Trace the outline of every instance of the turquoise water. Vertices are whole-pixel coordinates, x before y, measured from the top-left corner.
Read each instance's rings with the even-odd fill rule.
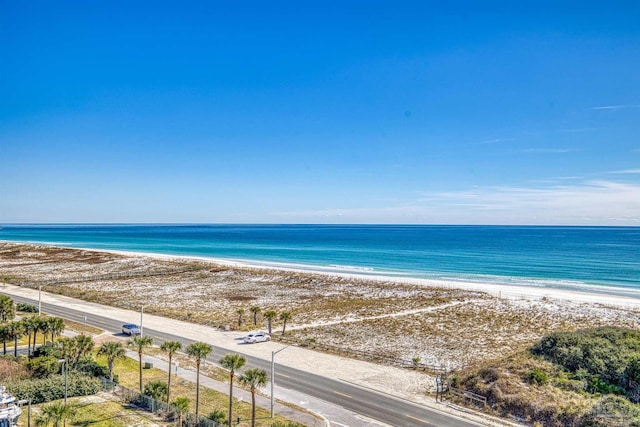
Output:
[[[316,270],[422,278],[458,280],[479,280],[486,282],[594,290],[598,285],[640,291],[640,227],[573,227],[354,225],[4,225],[0,230],[0,240],[8,241],[41,243],[59,246],[220,258],[259,264],[306,268]]]

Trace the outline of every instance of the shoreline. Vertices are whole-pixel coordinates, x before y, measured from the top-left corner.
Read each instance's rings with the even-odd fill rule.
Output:
[[[529,279],[522,278],[523,284],[513,284],[509,285],[471,280],[451,279],[432,279],[401,276],[389,276],[382,274],[374,274],[351,272],[323,271],[321,267],[308,266],[310,268],[298,267],[294,264],[276,263],[272,265],[251,260],[232,260],[221,258],[191,255],[175,255],[158,253],[108,249],[99,249],[84,247],[61,246],[45,243],[24,242],[0,240],[0,243],[9,243],[51,247],[65,249],[91,251],[140,258],[147,258],[169,261],[197,261],[215,264],[233,268],[289,272],[329,277],[346,278],[358,280],[369,280],[381,283],[391,283],[406,284],[427,287],[483,292],[497,298],[518,299],[550,299],[635,309],[640,309],[640,290],[612,286],[580,284],[580,289],[568,289],[540,286],[534,286],[525,282]]]

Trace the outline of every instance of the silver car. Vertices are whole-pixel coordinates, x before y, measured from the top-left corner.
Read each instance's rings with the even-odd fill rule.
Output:
[[[125,324],[123,325],[122,326],[122,333],[131,336],[141,335],[141,331],[138,325],[134,324]]]

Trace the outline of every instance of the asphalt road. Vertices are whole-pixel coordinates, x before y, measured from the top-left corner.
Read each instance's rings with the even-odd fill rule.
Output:
[[[307,372],[276,364],[276,382],[278,386],[297,391],[345,408],[370,418],[396,427],[422,427],[426,426],[459,427],[469,427],[482,425],[424,407],[407,401],[350,384],[345,382],[316,375]],[[121,331],[122,322],[115,320],[43,302],[42,310],[51,315],[82,323],[86,320],[87,325],[110,331]],[[195,341],[144,327],[144,334],[154,337],[154,345],[169,340],[180,341],[184,347]],[[250,365],[270,372],[271,361],[244,355]],[[14,301],[37,305],[37,300],[10,295]],[[214,354],[225,353],[229,350],[213,346]],[[218,362],[211,357],[211,362]]]

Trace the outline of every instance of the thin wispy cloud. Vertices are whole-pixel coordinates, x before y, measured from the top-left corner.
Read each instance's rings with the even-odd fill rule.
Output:
[[[629,169],[614,171],[608,172],[611,174],[640,174],[640,168],[636,168],[634,169]]]
[[[574,151],[574,150],[566,148],[527,148],[529,149],[525,149],[521,150],[521,152],[528,153],[551,153],[549,154],[558,153],[566,153]]]
[[[547,185],[475,187],[459,191],[423,193],[418,199],[392,205],[367,208],[326,209],[311,211],[281,212],[275,215],[280,219],[294,219],[304,221],[388,223],[457,224],[514,224],[547,225],[640,225],[640,184],[633,184],[602,180],[588,180],[564,185]]]
[[[640,104],[627,104],[625,105],[612,105],[598,106],[589,108],[589,110],[619,110],[629,108],[640,108]]]
[[[474,144],[479,145],[484,145],[501,143],[515,141],[515,138],[493,138],[491,139],[484,139],[474,143]]]
[[[564,133],[577,133],[590,132],[595,130],[598,128],[592,127],[588,127],[586,128],[573,128],[563,129],[559,129],[555,132]]]

